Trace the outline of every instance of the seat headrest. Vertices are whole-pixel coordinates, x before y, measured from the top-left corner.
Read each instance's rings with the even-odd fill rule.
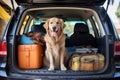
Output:
[[[76,23],[74,28],[74,32],[85,33],[89,33],[89,30],[87,25],[83,23]]]
[[[31,31],[36,32],[42,32],[46,33],[46,31],[44,27],[43,26],[44,23],[39,24],[41,25],[35,25],[35,24],[31,27]]]

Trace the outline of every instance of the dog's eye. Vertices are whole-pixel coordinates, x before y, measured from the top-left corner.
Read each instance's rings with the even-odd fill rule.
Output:
[[[59,22],[56,22],[56,24],[59,24]]]
[[[50,22],[50,24],[53,24],[53,22]]]

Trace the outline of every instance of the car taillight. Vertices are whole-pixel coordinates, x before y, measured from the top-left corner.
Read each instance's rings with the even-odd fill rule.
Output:
[[[118,56],[116,55],[120,56],[120,41],[116,41],[115,44],[115,56]]]
[[[6,46],[7,48],[7,43],[4,41],[2,42],[0,42],[0,56],[7,56],[7,49]]]

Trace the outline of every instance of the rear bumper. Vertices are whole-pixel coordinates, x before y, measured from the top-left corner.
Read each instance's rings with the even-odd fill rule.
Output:
[[[86,80],[83,78],[74,78],[76,77],[72,78],[48,78],[50,77],[42,78],[34,78],[30,79],[30,77],[26,78],[28,77],[24,78],[21,78],[17,77],[19,78],[11,77],[0,77],[0,80],[9,80],[7,79],[12,80],[57,80],[55,79],[60,80]],[[120,77],[115,77],[117,78],[90,78],[88,79],[87,77],[87,80],[91,80],[89,79],[94,80],[105,80],[103,79],[108,80],[106,79],[111,80],[119,80],[120,78]],[[51,77],[52,77],[52,76],[51,75]]]
[[[12,80],[87,80],[85,79],[90,80],[105,80],[103,79],[108,80],[106,79],[111,80],[119,80],[120,78],[120,77],[112,78],[85,78],[87,79],[81,78],[75,78],[75,75],[74,78],[58,78],[60,77],[56,78],[58,77],[55,78],[51,76],[48,77],[44,78],[46,77],[42,78],[34,78],[30,79],[31,77],[22,78],[18,77],[17,78],[15,77],[0,77],[0,80],[9,80],[7,79]],[[51,77],[53,78],[50,78]]]
[[[102,78],[106,75],[100,75],[98,76],[99,75],[95,76],[97,75],[89,76],[73,76],[75,75],[71,76],[57,76],[59,75],[53,76],[49,76],[35,75],[27,75],[21,74],[23,75],[19,74],[13,74],[9,76],[6,76],[5,73],[3,77],[3,75],[1,76],[0,74],[0,80],[9,80],[7,79],[12,80],[72,80],[70,79],[75,80],[86,80],[84,79],[91,80],[89,79],[94,80],[101,80],[105,79],[105,80],[109,79],[116,80],[120,80],[117,78],[120,78],[120,76],[117,75],[120,75],[120,73],[116,73],[116,76],[114,78],[110,78],[108,75],[108,77],[106,76],[106,78]]]
[[[115,69],[117,70],[114,76],[112,75],[114,74],[108,74],[94,75],[90,76],[92,75],[83,76],[85,75],[81,76],[72,75],[72,76],[67,75],[69,76],[64,75],[66,76],[60,75],[55,74],[57,75],[47,75],[43,76],[45,75],[40,75],[36,74],[32,75],[20,74],[13,73],[8,76],[6,72],[3,68],[0,68],[0,80],[9,80],[7,79],[12,80],[54,80],[52,79],[57,80],[72,80],[70,79],[77,80],[85,80],[86,79],[91,80],[89,79],[94,80],[100,80],[105,79],[105,80],[109,79],[116,80],[120,80],[117,78],[120,78],[120,70],[119,72],[120,69]],[[110,77],[113,76],[113,78]]]
[[[20,79],[20,78],[8,78],[8,77],[0,77],[0,80],[28,80],[28,79]],[[33,80],[32,78],[31,80]],[[30,79],[29,79],[30,80]]]

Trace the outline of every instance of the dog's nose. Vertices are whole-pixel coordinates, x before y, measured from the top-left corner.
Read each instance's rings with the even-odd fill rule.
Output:
[[[56,27],[53,27],[53,31],[56,31]]]

